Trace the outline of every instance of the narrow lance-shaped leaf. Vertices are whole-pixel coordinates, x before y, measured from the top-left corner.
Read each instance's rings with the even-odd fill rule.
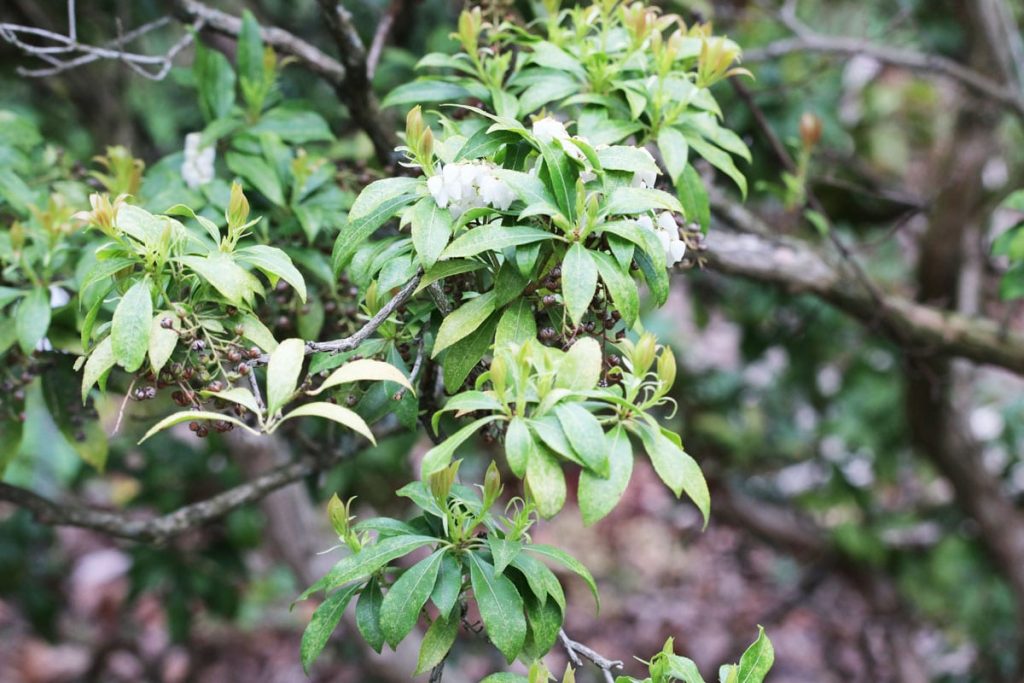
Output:
[[[304,672],[308,675],[310,667],[322,651],[330,636],[337,626],[345,610],[359,586],[354,585],[337,592],[328,597],[315,611],[309,623],[304,631],[300,647],[300,657]]]
[[[592,302],[596,289],[598,277],[597,266],[589,251],[580,243],[576,242],[568,249],[562,264],[562,292],[568,314],[574,325],[579,325],[584,315]]]
[[[441,549],[406,570],[387,592],[382,603],[380,622],[386,641],[394,648],[415,626],[422,609],[432,592],[436,582],[442,559],[447,550]]]
[[[303,363],[305,351],[305,343],[300,339],[293,338],[282,341],[270,355],[267,370],[267,412],[269,416],[275,415],[291,397],[296,390]]]

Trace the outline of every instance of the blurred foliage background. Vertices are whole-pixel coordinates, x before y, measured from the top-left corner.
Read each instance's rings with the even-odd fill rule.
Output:
[[[758,622],[770,632],[778,657],[772,681],[1016,681],[1024,648],[1014,588],[951,475],[931,458],[927,433],[954,419],[920,397],[935,376],[871,322],[857,322],[819,298],[696,267],[674,280],[672,301],[645,323],[676,350],[681,369],[675,425],[712,482],[712,522],[702,533],[696,513],[672,500],[646,471],[638,472],[623,505],[597,527],[587,529],[571,514],[540,526],[537,537],[556,539],[593,569],[607,604],[595,620],[582,586],[574,585],[567,623],[576,639],[622,659],[655,652],[667,634],[703,667],[736,655]],[[996,205],[1021,183],[1021,124],[947,79],[888,65],[872,57],[797,52],[747,64],[757,79],[717,90],[727,121],[754,149],[749,203],[778,234],[801,237],[826,250],[830,242],[805,219],[793,193],[813,193],[833,228],[883,289],[913,296],[926,289],[928,250],[940,245],[955,253],[957,294],[1008,329],[1020,329],[1021,307],[998,297],[1004,263],[990,255],[990,242],[1013,222]],[[293,517],[285,529],[273,514],[289,514],[284,493],[159,547],[114,542],[83,530],[44,528],[13,507],[0,505],[0,681],[301,681],[296,644],[309,613],[288,606],[307,578],[288,537],[326,550],[322,520]],[[187,51],[163,82],[145,81],[116,62],[102,61],[52,77],[27,79],[15,71],[27,58],[0,42],[0,109],[14,114],[0,123],[0,148],[39,133],[57,165],[82,176],[92,156],[120,143],[150,164],[181,149],[184,134],[202,128]],[[112,443],[106,473],[99,474],[61,444],[37,399],[28,396],[26,411],[40,411],[4,478],[40,491],[116,508],[166,512],[239,482],[274,454],[232,451],[223,439],[181,441],[172,435],[135,446],[145,408]],[[958,0],[806,0],[785,4],[818,34],[850,36],[975,64],[979,40]],[[1009,372],[959,362],[953,369],[951,402],[978,450],[971,462],[1014,507],[1024,500],[1024,384]],[[441,0],[347,2],[367,43],[382,17],[394,11],[395,22],[373,81],[379,94],[411,79],[420,54],[455,48],[448,35],[462,6]],[[389,494],[408,479],[425,442],[396,437],[302,486],[317,500],[359,493],[360,512],[402,513],[402,503]],[[281,93],[322,113],[337,138],[324,153],[339,165],[339,185],[357,191],[373,150],[328,86],[294,65],[286,68]],[[708,20],[750,52],[791,35],[773,2],[681,0],[663,6],[693,20]],[[167,2],[98,0],[78,7],[82,39],[97,42],[168,13]],[[314,672],[314,681],[405,680],[411,667],[394,666],[347,639],[337,639]],[[279,25],[331,51],[316,3],[280,0],[218,3],[224,11],[252,10],[263,25]],[[64,1],[6,0],[0,20],[63,30]],[[809,113],[821,123],[802,180],[788,183],[766,126],[793,157],[802,150],[800,120]],[[491,668],[486,649],[464,646],[453,669],[472,682]],[[935,232],[936,213],[963,211],[971,227],[949,237]],[[975,191],[957,194],[958,162],[978,157]],[[138,44],[141,51],[161,53],[177,36],[156,31]],[[203,41],[231,55],[232,41],[211,34]],[[527,2],[500,4],[497,10],[531,16]],[[330,435],[313,430],[298,448],[315,448]],[[109,423],[118,409],[114,401],[96,407]],[[1014,0],[1004,6],[1018,20],[1024,7]]]

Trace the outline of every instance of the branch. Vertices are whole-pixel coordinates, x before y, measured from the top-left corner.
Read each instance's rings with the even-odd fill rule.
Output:
[[[937,73],[961,84],[968,90],[998,103],[1024,119],[1024,98],[1013,88],[1007,87],[949,58],[908,49],[880,45],[869,40],[851,37],[825,35],[805,30],[798,36],[777,41],[760,48],[744,51],[744,62],[757,62],[772,61],[791,54],[800,53],[817,53],[843,57],[862,55],[869,56],[883,63],[916,71]]]
[[[136,73],[151,80],[163,80],[172,67],[174,58],[193,41],[194,32],[201,28],[203,21],[200,17],[193,22],[192,30],[187,32],[162,55],[153,55],[131,52],[125,49],[126,45],[155,30],[162,28],[170,23],[170,17],[162,17],[123,34],[118,21],[118,37],[100,46],[79,43],[75,0],[67,0],[68,31],[66,35],[36,27],[10,23],[0,23],[0,38],[29,55],[47,63],[48,67],[32,69],[18,67],[17,74],[26,77],[42,77],[55,75],[103,59],[108,59],[122,62]]]
[[[340,59],[347,71],[345,82],[336,88],[339,97],[346,105],[352,118],[370,136],[378,159],[384,166],[393,162],[395,148],[398,142],[394,132],[384,122],[371,84],[366,49],[352,21],[352,16],[342,5],[331,0],[318,0],[322,15],[339,51]]]
[[[184,506],[173,512],[152,519],[136,519],[126,513],[108,511],[75,504],[57,502],[20,487],[0,482],[0,501],[10,502],[31,512],[36,520],[47,525],[80,527],[100,532],[110,536],[141,542],[161,543],[186,531],[221,517],[239,507],[259,500],[276,490],[330,467],[360,452],[364,445],[354,436],[346,435],[346,443],[334,453],[324,457],[307,456],[273,469],[253,479],[205,500]],[[377,429],[376,436],[382,439],[399,431],[398,423],[392,422]]]
[[[272,46],[277,52],[294,57],[305,67],[318,75],[335,87],[339,87],[345,83],[346,69],[342,64],[313,45],[285,30],[275,27],[261,27],[261,36],[265,44]],[[240,35],[242,24],[241,18],[213,8],[195,0],[175,0],[175,13],[180,20],[186,22],[203,21],[205,28],[225,36],[236,38]]]
[[[564,629],[560,629],[559,638],[575,668],[582,667],[581,657],[589,660],[602,671],[607,683],[613,683],[614,677],[612,673],[613,669],[622,669],[624,663],[619,660],[611,660],[585,645],[569,638]]]
[[[709,266],[717,271],[783,286],[793,291],[814,294],[852,315],[868,326],[878,327],[898,344],[917,346],[909,351],[967,358],[978,363],[999,366],[1024,375],[1024,336],[1003,330],[993,321],[955,313],[916,303],[902,296],[882,293],[878,304],[847,265],[841,262],[834,263],[802,241],[772,236],[769,228],[760,219],[743,207],[716,195],[712,200],[714,212],[728,225],[747,234],[740,234],[723,226],[711,231],[706,238],[707,249],[704,255]]]

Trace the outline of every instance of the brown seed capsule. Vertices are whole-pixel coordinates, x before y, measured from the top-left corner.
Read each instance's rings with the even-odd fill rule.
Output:
[[[204,425],[199,425],[195,432],[197,437],[201,438],[205,438],[209,432],[208,428]]]
[[[200,424],[196,421],[191,421],[189,424],[189,429],[194,432],[198,432],[200,428]]]
[[[173,328],[173,321],[170,317],[166,317],[161,320],[161,327],[164,329],[169,329]]]
[[[249,365],[245,363],[241,363],[236,367],[236,371],[239,375],[246,376],[250,373],[251,369]]]
[[[220,392],[223,388],[223,383],[218,380],[214,380],[207,385],[207,389],[211,392]]]
[[[237,363],[241,360],[241,356],[240,352],[236,349],[232,348],[232,349],[228,351],[227,356],[228,360],[233,363]]]
[[[252,359],[256,359],[260,357],[261,353],[257,347],[253,346],[248,351],[248,356]]]

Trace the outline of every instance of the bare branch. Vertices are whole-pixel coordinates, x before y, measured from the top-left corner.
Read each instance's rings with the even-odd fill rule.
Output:
[[[272,46],[277,52],[294,57],[305,67],[319,76],[336,88],[344,85],[346,77],[346,68],[342,64],[313,45],[285,30],[275,27],[261,27],[261,36],[265,44]],[[206,28],[217,33],[234,38],[238,38],[242,28],[241,18],[213,8],[195,0],[175,0],[175,13],[181,21],[188,22],[202,21]]]
[[[13,45],[29,56],[39,59],[47,63],[48,67],[32,69],[21,67],[17,70],[20,75],[27,77],[44,77],[58,74],[103,59],[108,59],[122,62],[140,76],[153,80],[162,80],[172,68],[174,58],[192,42],[194,34],[202,25],[202,20],[198,19],[193,23],[192,31],[186,32],[164,55],[153,55],[131,52],[125,48],[135,40],[170,23],[170,17],[163,17],[125,33],[118,22],[117,29],[118,37],[102,46],[96,46],[80,43],[77,37],[77,23],[74,0],[69,0],[67,4],[68,22],[69,27],[66,35],[40,28],[10,23],[0,23],[0,38]]]
[[[386,166],[394,160],[394,151],[398,141],[393,131],[384,121],[372,87],[366,49],[352,21],[352,16],[342,5],[331,0],[318,0],[322,15],[335,41],[341,60],[347,71],[344,83],[336,88],[339,98],[345,103],[354,121],[365,131],[372,141],[378,160]]]
[[[865,39],[850,37],[826,35],[804,30],[801,35],[777,41],[760,48],[744,51],[744,62],[769,62],[794,53],[816,53],[844,57],[864,55],[886,64],[921,72],[937,73],[957,82],[973,93],[989,99],[1012,111],[1015,115],[1024,118],[1024,99],[1015,88],[1007,87],[974,70],[942,56],[924,53],[914,50],[881,45]]]
[[[877,326],[901,345],[913,345],[908,351],[966,358],[978,363],[1000,366],[1018,373],[1024,373],[1024,336],[1004,330],[994,321],[960,314],[917,303],[903,297],[882,293],[879,306],[847,264],[830,260],[802,241],[772,236],[769,228],[747,209],[719,196],[712,197],[714,211],[726,224],[745,233],[740,234],[723,226],[711,231],[706,238],[706,259],[709,266],[718,271],[783,286],[794,291],[814,294],[847,312],[868,326]]]
[[[610,660],[586,645],[573,640],[567,635],[564,629],[560,629],[559,638],[574,666],[578,668],[582,666],[581,657],[590,661],[601,670],[607,683],[614,683],[613,669],[622,669],[624,663],[619,660]]]
[[[346,435],[343,447],[325,457],[307,456],[269,471],[262,475],[203,501],[187,505],[163,516],[147,519],[138,519],[127,513],[113,512],[71,503],[57,502],[20,487],[0,482],[0,500],[16,504],[32,513],[36,520],[44,524],[86,528],[115,537],[142,542],[162,543],[175,536],[218,518],[239,507],[259,500],[276,490],[330,467],[360,452],[364,446],[358,436]],[[392,421],[376,429],[377,438],[389,436],[400,431],[397,422]]]
[[[386,42],[396,19],[406,5],[405,0],[392,0],[388,9],[381,18],[376,29],[366,60],[368,78],[372,80],[374,75]]]

